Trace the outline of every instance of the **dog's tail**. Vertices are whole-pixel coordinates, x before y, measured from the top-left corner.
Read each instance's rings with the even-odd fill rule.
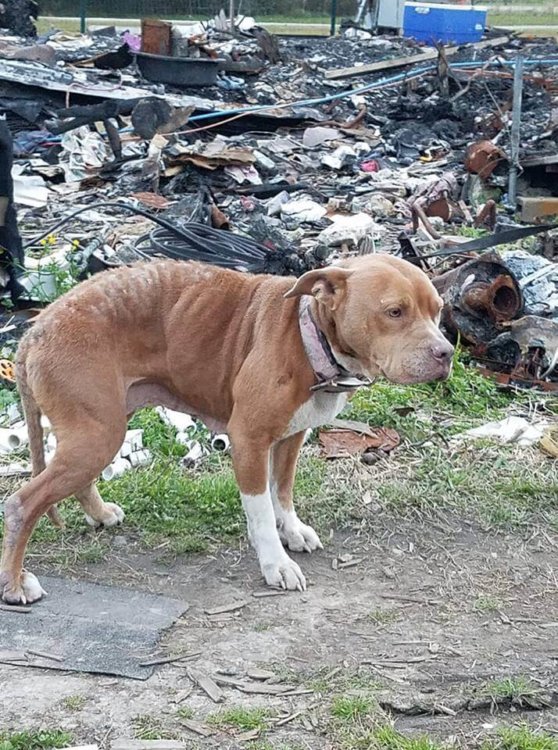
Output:
[[[28,381],[26,365],[26,351],[25,342],[21,343],[17,356],[16,367],[16,381],[21,400],[29,438],[29,446],[32,463],[32,475],[36,476],[45,470],[46,466],[44,447],[44,433],[41,421],[41,412]],[[46,513],[55,527],[64,528],[64,522],[55,504]]]

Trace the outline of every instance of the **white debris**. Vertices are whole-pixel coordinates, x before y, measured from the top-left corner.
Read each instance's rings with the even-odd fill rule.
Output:
[[[318,237],[317,243],[332,247],[345,244],[356,246],[360,240],[369,235],[374,240],[380,239],[385,232],[385,228],[376,223],[372,217],[365,213],[359,213],[351,215],[340,215],[332,217],[333,224],[322,231]]]
[[[320,221],[326,214],[326,208],[309,198],[303,198],[290,201],[281,205],[281,214],[300,223]]]
[[[514,443],[524,447],[533,445],[539,442],[543,435],[546,425],[542,423],[535,425],[529,423],[525,418],[514,416],[510,416],[502,420],[490,422],[457,435],[454,439],[459,440],[481,439],[491,438],[495,439],[504,444],[510,443]]]

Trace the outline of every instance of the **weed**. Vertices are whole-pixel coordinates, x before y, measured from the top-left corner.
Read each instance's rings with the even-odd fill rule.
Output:
[[[531,680],[521,676],[516,677],[504,678],[486,683],[480,690],[480,694],[489,697],[495,701],[508,699],[513,702],[520,702],[523,697],[531,696],[535,694],[537,690],[530,681]]]
[[[473,604],[473,609],[477,612],[483,613],[496,612],[502,607],[502,602],[496,597],[489,595],[479,595],[475,600]]]
[[[332,716],[339,721],[348,722],[352,723],[368,715],[371,711],[374,705],[373,701],[369,696],[347,695],[335,697],[332,703],[331,710]]]
[[[369,619],[377,625],[385,625],[390,624],[398,620],[400,616],[398,612],[394,609],[377,608],[368,614]]]
[[[14,403],[18,403],[18,397],[16,391],[9,388],[4,387],[0,387],[0,412],[4,412],[7,407]]]
[[[273,623],[265,622],[260,622],[255,624],[253,628],[255,632],[266,632],[273,628],[274,624]]]
[[[232,707],[209,716],[207,719],[207,723],[220,728],[236,728],[244,731],[255,730],[262,731],[266,729],[268,725],[269,712],[263,709],[253,708]]]
[[[558,739],[545,734],[536,733],[526,726],[522,726],[518,728],[505,728],[501,729],[497,738],[492,738],[484,742],[482,746],[482,750],[558,750]]]
[[[479,228],[465,225],[461,225],[455,229],[455,235],[473,239],[479,238],[487,234],[486,230]]]
[[[140,715],[132,718],[132,723],[134,730],[134,735],[136,739],[143,740],[174,739],[175,734],[163,728],[160,720],[148,715]]]
[[[64,748],[71,744],[72,740],[72,736],[67,732],[56,729],[49,730],[45,729],[34,732],[23,732],[9,735],[5,734],[0,734],[0,750],[51,750],[55,748]]]
[[[440,746],[427,737],[409,738],[396,731],[393,727],[387,725],[375,729],[371,732],[369,748],[376,750],[441,750]]]
[[[177,716],[183,719],[193,719],[194,715],[194,712],[192,708],[187,706],[185,706],[180,708],[177,712]]]
[[[71,695],[73,696],[68,696],[62,700],[62,705],[69,710],[74,711],[78,711],[82,710],[85,705],[86,701],[85,697],[81,695]]]
[[[319,670],[311,676],[307,677],[304,683],[316,693],[329,694],[335,693],[344,694],[357,694],[368,696],[372,701],[374,692],[381,686],[376,677],[364,672],[362,668],[357,671],[351,670],[332,670],[328,667]],[[293,682],[290,677],[285,677],[286,681]]]

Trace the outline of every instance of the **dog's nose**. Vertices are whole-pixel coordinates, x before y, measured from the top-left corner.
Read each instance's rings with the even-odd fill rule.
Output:
[[[454,348],[446,339],[438,341],[431,346],[431,352],[435,359],[439,360],[441,362],[448,362],[453,357]]]

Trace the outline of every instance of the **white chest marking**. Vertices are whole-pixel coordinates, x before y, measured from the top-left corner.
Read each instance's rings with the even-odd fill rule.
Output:
[[[319,427],[327,423],[341,412],[347,403],[348,393],[336,393],[318,392],[314,394],[296,411],[291,420],[285,437],[295,434],[303,430]]]

